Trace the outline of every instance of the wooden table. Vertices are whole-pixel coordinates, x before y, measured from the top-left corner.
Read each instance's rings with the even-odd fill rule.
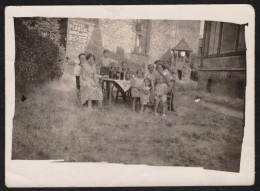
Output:
[[[106,97],[108,101],[108,105],[111,105],[112,99],[112,85],[118,89],[121,93],[126,92],[129,90],[130,90],[131,87],[127,85],[127,87],[122,87],[122,84],[127,82],[127,84],[131,82],[127,81],[111,79],[102,79],[102,81],[103,85],[102,83],[103,90],[102,90],[104,93],[104,84],[106,84]]]

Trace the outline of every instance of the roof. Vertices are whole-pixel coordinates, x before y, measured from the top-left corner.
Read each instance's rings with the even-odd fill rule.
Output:
[[[184,51],[188,51],[192,52],[192,50],[189,46],[184,38],[182,38],[180,42],[174,47],[171,49],[174,50]]]
[[[169,48],[161,57],[161,59],[167,61],[171,61],[172,57],[171,53],[171,49]]]

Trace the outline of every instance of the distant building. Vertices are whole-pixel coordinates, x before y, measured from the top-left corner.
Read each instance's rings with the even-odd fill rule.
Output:
[[[102,56],[103,49],[108,49],[111,53],[111,57],[119,62],[125,60],[130,63],[135,63],[141,65],[154,62],[155,60],[160,59],[173,47],[183,38],[184,38],[194,52],[197,52],[198,46],[200,27],[200,21],[184,21],[162,20],[139,20],[105,19],[75,19],[69,18],[68,21],[67,43],[66,50],[67,56],[77,61],[78,61],[77,55],[82,52],[89,52],[93,53],[98,57]]]
[[[245,33],[245,25],[241,25],[229,23],[206,21],[204,27],[204,32],[202,44],[201,61],[199,71],[199,88],[208,92],[212,93],[231,97],[244,99],[246,76],[246,56]]]
[[[191,69],[190,65],[192,49],[189,46],[184,38],[183,38],[178,44],[171,49],[172,51],[173,56],[172,57],[172,64],[173,64],[175,69],[174,74],[178,76],[174,79],[189,81],[187,80],[190,80],[191,74]]]

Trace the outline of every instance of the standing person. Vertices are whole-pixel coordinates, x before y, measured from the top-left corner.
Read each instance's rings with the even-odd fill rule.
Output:
[[[143,85],[144,80],[143,75],[143,71],[140,69],[136,71],[137,75],[135,78],[133,78],[131,85],[132,89],[131,90],[131,94],[133,99],[132,108],[135,113],[136,109],[136,104],[139,100],[140,102],[140,97]]]
[[[156,69],[155,71],[155,64],[149,64],[148,67],[148,69],[145,75],[145,78],[149,79],[151,83],[151,89],[149,101],[150,105],[154,105],[155,103],[155,99],[154,94],[155,84],[156,76],[158,76],[158,73]]]
[[[141,108],[140,112],[144,112],[145,108],[147,105],[149,101],[150,96],[150,92],[151,88],[150,81],[148,78],[144,78],[143,88],[142,89],[140,97],[141,104]]]
[[[165,83],[165,79],[163,75],[160,75],[159,78],[158,83],[155,88],[155,99],[156,101],[154,113],[155,113],[155,116],[158,116],[158,106],[160,102],[162,103],[163,107],[163,115],[161,116],[165,117],[166,109],[167,94],[168,90],[167,84]]]
[[[168,88],[168,95],[171,95],[169,99],[170,99],[171,106],[170,107],[172,111],[175,111],[173,101],[174,96],[173,89],[174,91],[175,80],[172,78],[171,77],[169,73],[164,68],[164,64],[163,66],[162,62],[158,62],[157,65],[157,69],[158,73],[156,77],[155,84],[158,84],[159,80],[159,79],[161,75],[164,76],[165,82],[167,84]]]
[[[100,74],[101,76],[105,75],[109,75],[109,72],[110,68],[109,68],[112,61],[111,60],[109,56],[110,53],[109,50],[105,49],[103,52],[103,57],[100,58],[99,64],[101,68],[100,69]]]
[[[80,81],[81,71],[82,73],[81,68],[81,66],[82,60],[83,62],[86,57],[86,55],[87,54],[83,53],[78,56],[78,57],[80,61],[78,64],[77,63],[74,69],[74,73],[76,80],[76,82],[77,96],[80,101]]]
[[[98,105],[100,109],[103,109],[102,104],[103,99],[102,90],[99,84],[98,80],[98,76],[96,73],[95,61],[95,57],[93,54],[89,54],[87,55],[82,55],[80,56],[84,58],[82,61],[82,69],[81,88],[81,103],[83,104],[86,102],[88,102],[88,108],[91,109],[92,109],[92,101],[98,101]]]

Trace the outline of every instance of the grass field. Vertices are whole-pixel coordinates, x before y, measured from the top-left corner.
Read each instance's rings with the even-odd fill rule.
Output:
[[[29,160],[38,159],[63,159],[66,161],[107,162],[111,163],[142,164],[161,166],[197,166],[217,170],[238,172],[239,170],[241,148],[243,133],[243,119],[225,115],[194,102],[194,98],[186,95],[180,91],[175,94],[175,104],[176,112],[167,112],[167,118],[155,117],[148,111],[142,115],[138,113],[133,113],[129,106],[120,104],[111,106],[110,108],[105,107],[105,111],[99,111],[97,108],[90,112],[85,108],[81,107],[77,101],[75,91],[75,85],[72,77],[68,75],[64,75],[60,81],[54,82],[47,84],[35,94],[27,95],[27,99],[24,103],[16,99],[16,112],[14,118],[12,157],[14,159],[25,159]]]

